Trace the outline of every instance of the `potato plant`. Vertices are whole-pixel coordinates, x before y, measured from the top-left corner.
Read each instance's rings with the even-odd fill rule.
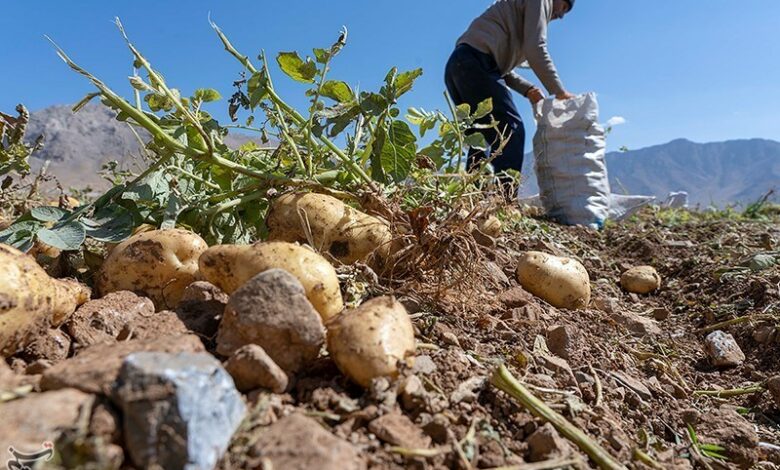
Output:
[[[265,237],[265,216],[273,193],[286,188],[331,190],[352,193],[367,191],[388,195],[403,192],[405,204],[414,206],[439,198],[455,198],[484,183],[482,178],[462,173],[462,155],[466,146],[486,147],[480,133],[465,135],[469,129],[482,127],[475,122],[491,113],[491,103],[485,102],[477,109],[450,106],[452,116],[412,109],[404,120],[396,102],[411,89],[423,70],[389,70],[379,91],[358,93],[346,83],[331,77],[331,65],[348,41],[346,29],[330,47],[314,49],[310,58],[291,51],[277,54],[275,63],[288,78],[308,85],[309,108],[304,112],[294,109],[278,92],[264,51],[256,62],[237,50],[215,23],[213,28],[226,51],[237,59],[240,74],[227,104],[232,123],[220,124],[205,108],[222,98],[215,89],[202,88],[187,96],[164,80],[163,74],[131,43],[118,19],[117,25],[132,54],[137,73],[129,79],[135,95],[126,100],[98,78],[79,66],[55,44],[59,56],[75,71],[87,78],[97,88],[74,107],[75,112],[95,97],[117,112],[116,119],[148,132],[152,138],[145,147],[151,163],[142,173],[128,177],[91,203],[71,210],[29,211],[0,235],[0,241],[27,250],[37,238],[60,250],[77,250],[87,238],[116,244],[130,236],[135,227],[145,223],[160,228],[184,227],[199,234],[210,243],[247,243]],[[268,145],[249,143],[236,150],[223,143],[230,128],[257,133]],[[436,128],[439,136],[423,148],[419,139]],[[420,126],[419,137],[411,127]]]

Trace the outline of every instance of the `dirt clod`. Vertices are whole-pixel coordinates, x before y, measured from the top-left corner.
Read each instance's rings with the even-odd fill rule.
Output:
[[[431,439],[422,432],[409,418],[402,414],[398,413],[391,413],[373,420],[369,425],[368,429],[380,439],[390,445],[399,446],[411,449],[422,449],[427,448],[430,444]]]
[[[256,430],[253,439],[254,443],[249,451],[251,462],[250,468],[301,469],[339,470],[366,470],[366,463],[358,451],[348,442],[338,438],[324,429],[317,421],[296,413],[281,419],[267,428]]]
[[[260,346],[252,344],[238,349],[228,360],[225,364],[225,368],[233,378],[239,391],[246,392],[260,388],[264,388],[277,393],[283,393],[287,387],[288,378],[284,371],[272,360]]]
[[[569,444],[550,423],[546,423],[529,436],[527,441],[529,449],[529,460],[532,462],[538,462],[563,457],[569,454],[572,450]]]

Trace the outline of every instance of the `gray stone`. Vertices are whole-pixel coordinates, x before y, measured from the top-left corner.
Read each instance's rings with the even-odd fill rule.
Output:
[[[711,333],[706,337],[706,349],[708,355],[716,367],[733,367],[741,365],[746,358],[733,336],[730,334],[719,330]]]
[[[258,461],[266,461],[270,463],[269,468],[283,470],[366,470],[366,464],[357,449],[345,440],[340,439],[324,429],[317,421],[299,414],[294,414],[281,419],[269,427],[261,430],[261,435],[252,437],[253,445],[250,451],[250,456]]]
[[[414,361],[412,369],[413,372],[425,375],[431,374],[437,370],[437,366],[429,355],[421,355],[414,358]]]
[[[260,345],[279,367],[289,373],[294,373],[317,358],[325,339],[325,330],[320,316],[307,299],[303,287],[295,277],[287,272],[279,269],[272,269],[257,275],[232,294],[226,308],[219,330],[217,341],[217,352],[222,355],[229,356],[243,345],[254,344]]]
[[[260,346],[252,344],[242,347],[231,356],[225,364],[226,369],[234,379],[237,389],[243,392],[247,392],[263,387],[276,393],[283,393],[288,386],[288,378],[284,371],[272,360]]]
[[[233,434],[246,414],[246,407],[231,378],[218,361],[207,353],[184,353],[176,354],[149,352],[142,352],[129,355],[123,363],[112,397],[123,413],[126,448],[135,465],[145,468],[158,466],[167,469],[212,469],[226,450]]]

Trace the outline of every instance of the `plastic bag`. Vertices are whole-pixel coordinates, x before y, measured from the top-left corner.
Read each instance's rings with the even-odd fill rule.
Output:
[[[567,100],[548,99],[538,102],[535,108],[537,131],[534,137],[535,170],[537,175],[542,205],[550,218],[563,224],[588,226],[592,228],[601,228],[608,217],[612,198],[605,159],[606,147],[606,136],[604,128],[599,124],[599,109],[595,94],[589,93]]]

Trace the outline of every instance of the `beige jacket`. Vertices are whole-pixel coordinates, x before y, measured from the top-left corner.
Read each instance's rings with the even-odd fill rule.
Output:
[[[552,18],[553,0],[498,0],[479,17],[472,22],[468,29],[458,40],[457,44],[467,44],[482,52],[489,54],[495,59],[502,76],[509,87],[524,95],[534,85],[515,73],[514,69],[527,60],[531,68],[551,95],[562,93],[564,88],[547,48],[547,27]]]

